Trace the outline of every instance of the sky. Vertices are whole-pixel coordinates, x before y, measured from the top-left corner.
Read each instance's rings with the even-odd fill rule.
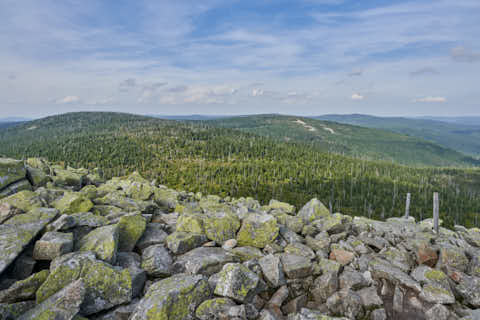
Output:
[[[146,0],[1,0],[0,8],[0,117],[21,116],[30,118],[75,111],[117,111],[144,114],[228,114],[277,113],[303,115],[317,115],[331,113],[362,113],[378,115],[417,116],[421,115],[454,116],[480,115],[480,0],[389,1],[373,0]]]

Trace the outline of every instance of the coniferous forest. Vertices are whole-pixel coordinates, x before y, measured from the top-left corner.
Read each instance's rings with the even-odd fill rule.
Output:
[[[475,168],[409,167],[385,161],[375,161],[339,155],[311,144],[300,141],[284,141],[243,131],[215,126],[208,122],[179,122],[118,113],[72,113],[46,118],[0,129],[0,155],[15,158],[41,157],[73,167],[102,168],[105,177],[124,175],[138,169],[142,174],[172,188],[231,197],[254,196],[264,204],[273,198],[293,204],[300,207],[313,197],[317,197],[334,212],[383,219],[404,215],[405,199],[408,192],[412,194],[410,214],[417,219],[424,219],[432,216],[432,192],[439,192],[441,216],[447,228],[459,223],[470,227],[479,225],[480,205],[480,170]]]

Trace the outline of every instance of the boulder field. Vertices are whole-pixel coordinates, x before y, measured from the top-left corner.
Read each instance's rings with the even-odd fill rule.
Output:
[[[42,159],[21,160],[0,159],[0,319],[103,320],[219,320],[223,319],[248,320],[410,319],[431,320],[480,319],[480,230],[457,226],[452,231],[441,227],[438,235],[432,231],[433,224],[430,219],[418,222],[411,218],[392,218],[381,221],[332,213],[316,198],[298,210],[289,204],[273,200],[266,206],[251,198],[232,198],[173,190],[146,179],[137,172],[105,181],[100,170],[77,169],[51,164]]]

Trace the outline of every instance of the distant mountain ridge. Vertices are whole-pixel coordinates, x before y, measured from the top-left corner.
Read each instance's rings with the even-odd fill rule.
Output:
[[[376,160],[384,160],[412,166],[478,166],[480,162],[455,150],[440,145],[415,136],[382,129],[370,128],[366,126],[360,126],[354,123],[346,124],[333,120],[335,122],[302,117],[273,114],[247,116],[226,118],[206,121],[209,125],[239,130],[284,141],[293,141],[305,143],[321,150],[363,159]]]
[[[480,157],[480,125],[470,125],[456,122],[452,119],[464,119],[462,118],[448,118],[451,122],[441,121],[430,119],[394,117],[381,117],[359,114],[338,115],[338,113],[313,117],[317,119],[372,128],[387,130],[398,133],[420,138],[463,153],[475,157]]]

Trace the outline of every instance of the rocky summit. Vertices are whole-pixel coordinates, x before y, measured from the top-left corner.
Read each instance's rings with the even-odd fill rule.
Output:
[[[457,226],[452,230],[441,228],[438,234],[433,232],[431,219],[417,222],[412,218],[391,218],[386,221],[377,221],[330,212],[318,199],[313,199],[300,209],[274,199],[264,206],[252,198],[226,198],[174,190],[145,179],[138,172],[104,181],[101,170],[76,169],[57,165],[36,158],[23,161],[0,159],[0,320],[17,319],[179,320],[184,319],[210,320],[231,319],[241,320],[416,319],[441,320],[480,319],[480,230]]]

